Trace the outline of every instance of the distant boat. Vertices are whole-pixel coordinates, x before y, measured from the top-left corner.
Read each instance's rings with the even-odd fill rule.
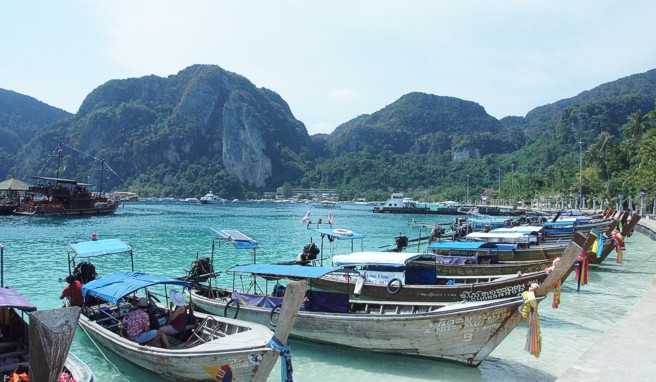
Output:
[[[340,208],[340,206],[337,202],[333,201],[325,200],[326,201],[322,201],[313,204],[313,207],[320,208],[327,208],[331,209]]]
[[[207,194],[200,198],[200,203],[203,204],[213,204],[224,203],[225,201],[224,199],[216,195],[211,191],[207,193]]]
[[[236,203],[240,201],[240,200],[236,198],[232,200],[232,203]]]
[[[22,204],[14,210],[15,214],[31,216],[70,216],[103,215],[114,213],[120,204],[120,201],[105,197],[103,194],[93,193],[88,190],[89,184],[79,182],[75,180],[58,178],[42,177],[35,177],[39,180],[39,184],[30,187]]]
[[[198,198],[192,197],[191,198],[187,198],[183,199],[183,202],[188,203],[200,203],[200,200]]]
[[[393,193],[389,199],[384,202],[382,206],[373,207],[373,213],[409,214],[434,214],[439,213],[426,206],[419,206],[418,203],[410,198],[405,198],[402,193]]]

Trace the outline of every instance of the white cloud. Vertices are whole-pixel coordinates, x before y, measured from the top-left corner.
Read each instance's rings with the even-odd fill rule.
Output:
[[[330,91],[328,95],[331,99],[340,103],[347,103],[352,102],[358,98],[358,95],[356,91],[350,88],[338,88]]]

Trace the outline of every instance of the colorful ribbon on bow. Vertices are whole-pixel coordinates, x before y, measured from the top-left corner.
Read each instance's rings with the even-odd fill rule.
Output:
[[[576,269],[577,287],[577,292],[580,288],[580,284],[587,285],[589,280],[589,259],[588,254],[585,247],[577,257],[578,265]]]
[[[278,352],[281,358],[281,382],[293,382],[293,370],[292,366],[291,353],[289,347],[281,342],[277,337],[273,336],[267,344],[268,347],[277,352]]]
[[[525,348],[529,353],[538,358],[540,354],[542,341],[540,327],[540,321],[538,311],[538,302],[534,293],[534,291],[539,286],[536,284],[532,284],[528,291],[523,292],[522,295],[524,302],[520,309],[520,313],[523,318],[528,320],[529,332],[528,330]]]
[[[622,263],[623,253],[625,249],[625,243],[623,239],[623,237],[619,230],[615,229],[612,234],[612,238],[615,243],[616,258],[616,262],[617,264],[621,264]]]
[[[561,284],[561,280],[558,280],[554,287],[553,291],[552,302],[552,308],[554,309],[558,309],[560,304],[561,288],[560,290]],[[559,257],[554,259],[551,266],[546,268],[545,271],[548,275],[549,274],[554,271],[556,267],[559,263],[560,262],[560,258]]]

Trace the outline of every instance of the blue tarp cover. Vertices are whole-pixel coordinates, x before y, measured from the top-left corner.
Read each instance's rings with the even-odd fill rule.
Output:
[[[456,241],[451,242],[439,242],[431,244],[430,247],[431,249],[442,250],[447,250],[451,249],[458,250],[466,250],[468,249],[472,250],[480,248],[487,243],[480,241],[464,241],[460,242]]]
[[[123,253],[131,251],[132,249],[128,244],[118,239],[103,239],[105,240],[100,240],[81,242],[73,244],[70,244],[70,247],[76,255],[78,257],[91,257],[114,254]]]
[[[85,299],[90,295],[115,304],[122,298],[140,289],[155,285],[164,284],[169,284],[190,287],[192,283],[168,277],[137,272],[117,272],[90,282],[84,285],[82,289],[82,294]]]
[[[362,239],[366,236],[348,229],[332,228],[321,228],[316,230],[320,233],[327,235],[339,240],[349,240]]]
[[[512,251],[517,248],[517,244],[505,243],[491,243],[476,241],[464,241],[462,242],[443,242],[435,243],[431,244],[430,249],[439,250],[472,250],[487,249],[493,251]]]
[[[264,264],[251,264],[249,265],[238,265],[227,270],[230,272],[251,273],[253,274],[297,278],[305,278],[307,279],[318,278],[341,268],[292,265]]]
[[[230,241],[237,249],[254,249],[258,247],[257,241],[251,238],[245,234],[238,230],[230,229],[212,229],[217,235],[219,238]]]
[[[549,222],[545,222],[544,225],[546,227],[563,227],[572,226],[574,225],[574,221],[568,220],[570,221],[561,221]]]

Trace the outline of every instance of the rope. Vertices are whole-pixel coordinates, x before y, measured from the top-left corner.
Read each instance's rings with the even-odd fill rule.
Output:
[[[84,326],[80,325],[79,326],[82,330],[87,336],[103,357],[112,367],[117,373],[128,381],[130,381],[130,379],[123,373],[121,371],[107,356],[93,338],[88,332]]]
[[[293,382],[293,370],[292,366],[291,353],[289,347],[281,342],[279,339],[273,336],[267,344],[268,347],[280,354],[281,360],[281,382]]]

